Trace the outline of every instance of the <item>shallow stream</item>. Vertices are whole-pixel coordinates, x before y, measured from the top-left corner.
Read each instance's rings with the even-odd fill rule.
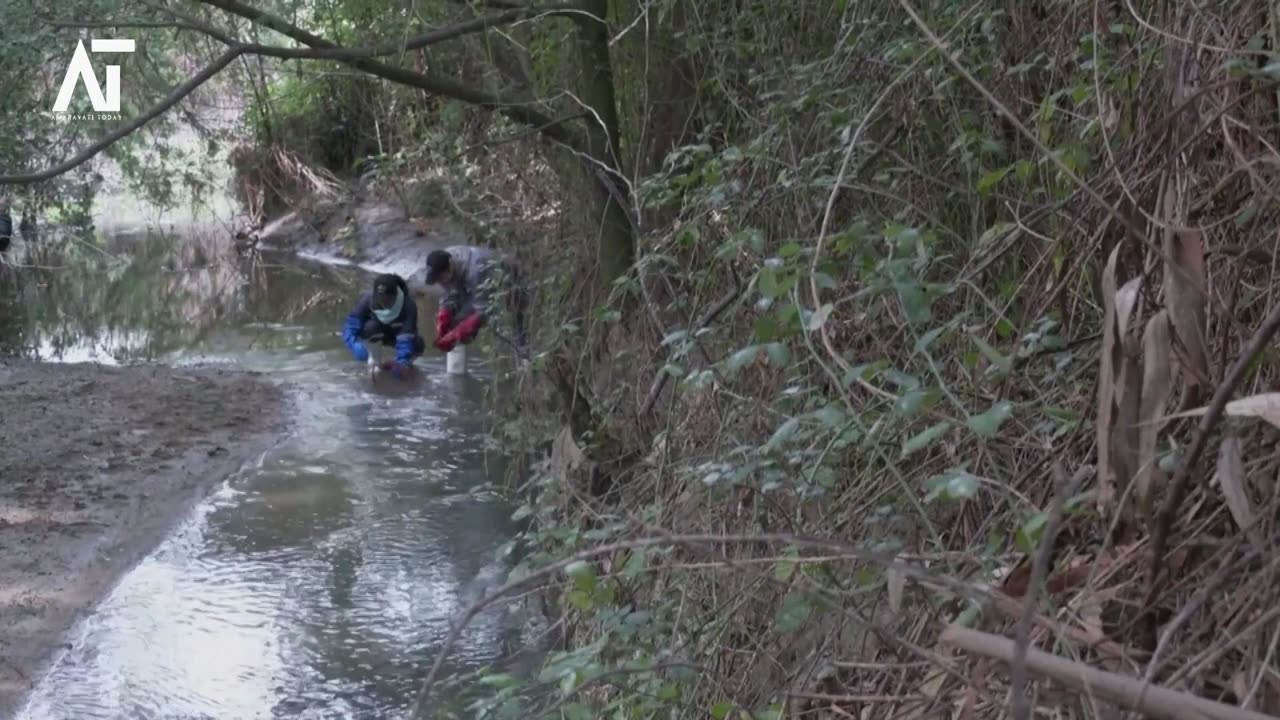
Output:
[[[259,263],[210,261],[198,252],[128,238],[112,240],[105,251],[72,247],[61,257],[29,255],[23,261],[52,268],[0,279],[13,304],[0,322],[0,347],[50,361],[215,363],[260,370],[292,386],[291,431],[283,442],[200,504],[156,551],[130,572],[83,625],[50,674],[39,683],[21,720],[336,718],[401,718],[456,616],[484,591],[504,583],[511,560],[500,551],[516,531],[507,505],[490,489],[507,468],[484,448],[483,397],[488,382],[479,358],[472,357],[469,377],[446,376],[442,355],[431,350],[415,380],[401,383],[387,377],[372,385],[363,366],[353,361],[337,335],[342,319],[369,276],[357,270],[270,256]],[[485,666],[518,666],[541,636],[536,616],[522,609],[498,608],[473,620],[446,666],[454,675]]]

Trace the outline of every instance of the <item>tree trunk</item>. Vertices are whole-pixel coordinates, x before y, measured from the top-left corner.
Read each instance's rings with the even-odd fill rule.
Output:
[[[587,128],[586,149],[589,156],[582,164],[586,173],[590,215],[597,229],[598,296],[594,298],[597,304],[605,302],[616,280],[627,273],[634,261],[635,239],[626,204],[630,202],[630,194],[622,172],[619,124],[609,44],[608,0],[582,0],[582,7],[588,16],[576,16],[579,59],[582,74],[581,99],[591,114],[586,120]]]

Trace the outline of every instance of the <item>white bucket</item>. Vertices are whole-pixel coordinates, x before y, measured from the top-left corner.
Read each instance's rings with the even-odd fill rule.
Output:
[[[459,344],[452,350],[446,354],[446,370],[448,374],[457,375],[466,375],[466,346]]]

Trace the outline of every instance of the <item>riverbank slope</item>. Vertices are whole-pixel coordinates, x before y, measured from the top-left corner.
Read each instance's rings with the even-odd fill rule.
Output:
[[[126,571],[155,547],[184,513],[217,484],[266,451],[284,429],[284,391],[256,374],[204,368],[124,367],[0,360],[0,577],[0,717],[12,717],[28,691],[69,640],[68,634]]]

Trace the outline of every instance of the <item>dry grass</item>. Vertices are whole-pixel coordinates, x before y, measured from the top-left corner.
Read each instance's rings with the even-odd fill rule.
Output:
[[[1042,656],[1011,663],[941,640],[955,621],[1014,639],[1024,621],[1025,645],[1087,666],[1248,710],[1280,715],[1276,538],[1276,412],[1269,396],[1205,413],[1215,394],[1225,401],[1267,392],[1276,373],[1266,319],[1275,309],[1277,92],[1260,67],[1270,60],[1258,52],[1279,29],[1261,2],[1214,9],[1157,8],[1151,3],[962,6],[950,11],[888,2],[851,5],[838,17],[822,2],[758,9],[732,22],[718,4],[700,6],[684,30],[719,39],[676,51],[711,87],[685,125],[703,128],[707,152],[669,164],[656,183],[672,191],[643,238],[637,293],[620,333],[586,323],[611,352],[583,357],[577,369],[607,430],[583,442],[593,463],[611,476],[610,492],[592,494],[587,471],[546,470],[565,479],[540,495],[544,526],[606,529],[616,538],[661,538],[663,534],[821,537],[848,552],[786,551],[787,542],[676,544],[638,578],[623,578],[616,556],[597,570],[617,580],[618,605],[670,612],[665,652],[699,668],[671,705],[681,717],[701,717],[718,703],[754,710],[779,702],[786,717],[999,717],[1016,714],[1011,677],[1025,671],[1037,716],[1104,718],[1138,701],[1093,682],[1086,691],[1045,669]],[[788,361],[772,362],[764,349],[732,371],[725,361],[758,339],[764,258],[784,256],[790,242],[801,248],[779,271],[792,284],[774,299],[827,317],[781,339]],[[1039,534],[1055,500],[1054,472],[1080,480],[1053,544]],[[737,283],[741,297],[681,351],[671,332],[700,330],[700,317]],[[895,280],[912,276],[936,294],[927,319],[916,319]],[[966,499],[952,503],[930,498],[931,481],[949,473]],[[609,620],[573,610],[579,639],[610,631]],[[679,366],[650,412],[637,415],[666,364]],[[922,248],[929,259],[897,277],[885,266]],[[793,417],[815,428],[761,451]],[[914,576],[848,555],[856,550],[897,558]],[[974,431],[975,419],[1008,401],[994,434]],[[1247,717],[1175,702],[1176,717]],[[605,681],[589,695],[601,704],[636,690]],[[746,227],[760,231],[762,247],[722,248]],[[651,47],[639,32],[619,56],[633,59]],[[790,26],[823,27],[804,49]],[[1036,555],[1044,558],[1044,582],[1032,582]],[[584,545],[548,540],[569,555]],[[923,241],[885,227],[916,228]],[[1202,435],[1202,461],[1188,455]]]
[[[1264,2],[1195,7],[1128,0],[1113,3],[667,2],[639,3],[616,19],[615,66],[639,220],[638,265],[609,308],[583,307],[596,267],[593,219],[573,216],[577,189],[550,190],[554,155],[489,125],[462,148],[431,147],[408,159],[410,171],[451,166],[449,205],[488,241],[518,255],[536,278],[542,356],[518,394],[523,409],[560,399],[556,414],[502,427],[528,446],[554,438],[556,450],[536,469],[534,574],[484,601],[542,586],[559,589],[576,647],[600,640],[582,684],[542,706],[557,713],[583,703],[596,715],[698,717],[774,706],[785,717],[879,718],[1118,717],[1137,707],[1158,717],[1249,717],[1248,711],[1280,715],[1277,528],[1275,356],[1280,98],[1269,66],[1280,23]],[[600,597],[556,575],[574,562],[591,563]],[[1134,690],[1142,681],[1224,705],[1208,705]],[[651,634],[619,631],[620,614],[642,611]]]

